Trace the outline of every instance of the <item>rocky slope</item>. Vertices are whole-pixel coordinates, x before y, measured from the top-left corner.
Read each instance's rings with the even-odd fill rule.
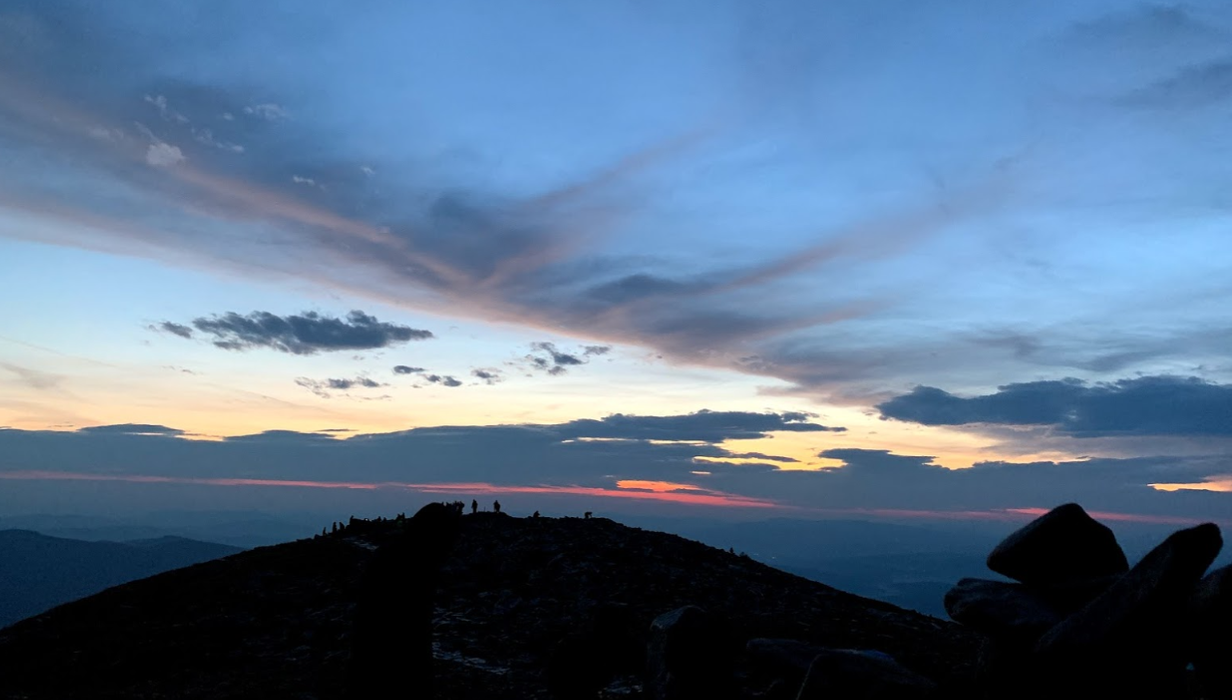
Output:
[[[439,698],[550,698],[561,674],[576,671],[588,652],[574,643],[598,618],[616,619],[628,632],[626,665],[605,683],[602,697],[640,697],[651,622],[663,613],[688,605],[699,606],[718,622],[732,644],[737,696],[774,697],[771,681],[744,646],[752,638],[785,638],[833,648],[879,650],[939,684],[942,697],[966,697],[979,637],[957,625],[856,596],[771,568],[741,556],[667,534],[630,528],[606,519],[519,518],[483,513],[462,517],[460,537],[444,569],[436,604],[434,641]],[[0,698],[341,698],[359,576],[373,549],[392,535],[399,523],[362,521],[336,534],[258,549],[113,588],[0,631]]]

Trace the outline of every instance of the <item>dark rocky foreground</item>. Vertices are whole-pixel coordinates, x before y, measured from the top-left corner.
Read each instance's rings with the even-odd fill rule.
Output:
[[[1001,699],[1052,697],[1134,697],[1159,699],[1204,698],[1210,700],[1232,698],[1232,567],[1206,573],[1222,547],[1221,531],[1212,522],[1174,532],[1131,568],[1110,529],[1093,519],[1079,505],[1066,503],[1010,535],[988,555],[988,568],[1017,581],[962,579],[944,598],[950,616],[986,636],[977,671],[979,691],[986,697]]]
[[[687,694],[695,687],[709,688],[714,697],[752,698],[839,697],[969,697],[980,636],[961,626],[858,597],[677,536],[626,527],[606,519],[516,518],[484,513],[461,516],[457,540],[442,570],[433,619],[437,698],[643,697]],[[361,574],[377,546],[396,538],[402,522],[361,522],[336,534],[259,549],[120,586],[0,630],[0,698],[344,698]],[[854,674],[868,679],[859,689],[833,684]],[[412,678],[400,697],[415,697]]]

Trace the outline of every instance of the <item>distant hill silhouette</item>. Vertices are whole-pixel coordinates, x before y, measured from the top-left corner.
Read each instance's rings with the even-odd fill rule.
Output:
[[[971,674],[979,638],[957,625],[843,592],[767,566],[752,559],[672,535],[627,527],[603,518],[518,518],[490,513],[462,516],[457,541],[442,571],[434,622],[434,665],[438,698],[546,698],[555,673],[576,671],[577,662],[602,656],[576,647],[599,620],[631,630],[630,679],[639,669],[636,655],[645,651],[652,619],[691,603],[726,624],[733,639],[784,637],[836,648],[876,649],[894,656],[908,668],[937,680],[946,691],[963,689]],[[362,574],[376,547],[396,536],[401,523],[391,520],[351,526],[336,534],[264,548],[119,586],[0,631],[0,698],[173,697],[182,698],[343,697],[354,618]],[[739,682],[754,685],[759,679],[741,676]]]
[[[159,573],[226,556],[242,551],[236,547],[175,537],[165,537],[127,542],[85,541],[48,536],[29,530],[0,530],[0,628],[24,618],[41,613],[55,606],[88,596],[113,586],[143,578]]]

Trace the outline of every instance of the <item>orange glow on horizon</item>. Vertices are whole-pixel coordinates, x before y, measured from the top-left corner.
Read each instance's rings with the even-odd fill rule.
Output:
[[[1198,483],[1159,483],[1149,484],[1153,488],[1160,491],[1172,492],[1188,490],[1197,491],[1208,491],[1226,493],[1232,493],[1232,477],[1220,477],[1212,478],[1206,481]]]
[[[372,491],[387,489],[398,489],[428,494],[474,494],[491,495],[512,494],[570,495],[654,501],[701,506],[770,509],[824,517],[866,516],[876,518],[906,519],[969,520],[1005,522],[1024,522],[1049,512],[1047,508],[1031,507],[979,510],[938,510],[879,508],[812,508],[781,503],[768,499],[712,491],[666,482],[624,482],[684,487],[687,491],[590,487],[571,485],[497,485],[484,482],[441,483],[365,482],[344,482],[280,479],[262,479],[231,477],[176,477],[156,475],[93,474],[33,470],[28,471],[0,472],[0,480],[28,480],[114,482],[141,484],[178,484],[229,487],[243,486],[333,489]],[[1192,526],[1211,520],[1175,516],[1096,511],[1087,511],[1096,519],[1117,522]],[[1227,521],[1214,521],[1224,526],[1232,525]]]
[[[360,490],[398,489],[437,494],[501,494],[510,493],[556,495],[560,494],[652,500],[694,505],[763,508],[784,508],[774,501],[717,492],[692,492],[608,489],[599,487],[536,485],[495,485],[481,482],[420,484],[395,482],[347,482],[219,477],[175,477],[155,475],[126,475],[41,471],[16,471],[12,472],[0,472],[0,479],[12,480],[86,481],[146,484],[179,484],[213,486],[232,486],[286,487]]]
[[[617,488],[657,492],[690,491],[710,491],[694,485],[683,484],[663,481],[643,480],[620,480],[616,482]]]

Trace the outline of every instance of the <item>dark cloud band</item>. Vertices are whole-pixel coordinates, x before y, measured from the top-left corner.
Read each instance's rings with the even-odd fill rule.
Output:
[[[1162,435],[1185,436],[1232,436],[1232,385],[1211,383],[1195,377],[1178,377],[1163,375],[1091,384],[1075,379],[1006,384],[992,394],[963,398],[938,388],[922,386],[877,406],[882,417],[934,426],[980,424],[1054,426],[1064,433],[1077,437]]]

